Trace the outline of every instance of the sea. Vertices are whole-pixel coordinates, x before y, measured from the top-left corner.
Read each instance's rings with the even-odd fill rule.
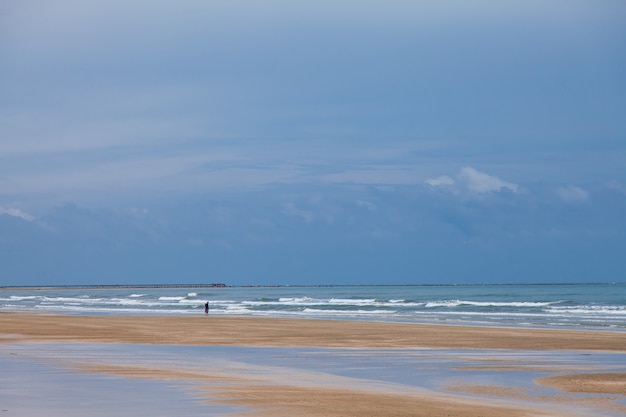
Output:
[[[57,287],[0,287],[0,311],[42,312],[85,315],[203,315],[205,303],[209,302],[209,314],[219,316],[260,316],[269,317],[356,320],[497,326],[563,328],[626,331],[626,283],[588,284],[474,285],[384,285],[247,287],[188,285]]]

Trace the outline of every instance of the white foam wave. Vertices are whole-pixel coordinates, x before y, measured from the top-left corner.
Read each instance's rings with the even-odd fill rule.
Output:
[[[377,304],[377,300],[375,299],[341,299],[333,298],[329,300],[329,304],[334,305],[373,305]]]
[[[229,305],[231,306],[226,306],[226,307],[223,311],[228,314],[250,314],[251,310],[245,307],[243,307],[239,305]],[[216,312],[216,309],[211,310]]]
[[[80,296],[82,297],[43,297],[42,300],[43,303],[51,303],[55,304],[57,303],[61,304],[65,303],[70,304],[94,304],[102,302],[106,299],[98,298],[87,298]]]
[[[433,316],[474,316],[497,317],[547,317],[547,314],[540,313],[518,312],[491,312],[465,311],[467,312],[459,311],[431,312],[429,311],[417,311],[413,313],[416,315]]]
[[[588,315],[613,315],[626,316],[626,306],[581,306],[561,307],[556,306],[546,310],[550,313],[561,314]]]
[[[252,306],[294,306],[327,305],[328,303],[322,300],[317,300],[307,297],[303,297],[301,298],[281,298],[277,301],[247,301],[242,301],[242,304]]]
[[[134,306],[154,306],[163,305],[163,303],[159,303],[152,301],[135,299],[117,298],[109,299],[101,304],[111,305]]]
[[[279,304],[280,303],[303,303],[307,304],[313,302],[317,302],[319,301],[312,299],[314,298],[306,297],[282,297],[278,299]]]
[[[281,297],[277,301],[267,300],[250,300],[242,301],[242,304],[250,306],[299,306],[303,307],[310,306],[325,306],[327,305],[334,306],[381,307],[415,307],[423,305],[423,303],[407,302],[404,300],[380,301],[376,299],[353,299],[333,298],[324,300],[307,297]]]
[[[336,310],[318,309],[306,308],[302,311],[305,313],[310,313],[316,315],[326,315],[343,316],[366,315],[391,315],[396,313],[395,311],[385,310]]]
[[[202,300],[195,300],[183,299],[179,301],[178,300],[178,304],[185,305],[200,305],[204,306],[204,301]]]
[[[417,306],[424,305],[424,303],[421,303],[407,300],[403,299],[391,299],[387,302],[394,305],[396,304],[404,306]]]
[[[36,306],[37,309],[44,309],[48,311],[54,311],[74,313],[105,313],[116,314],[123,313],[144,315],[159,314],[157,315],[168,314],[176,315],[183,314],[197,314],[197,312],[192,310],[168,309],[151,309],[145,308],[141,309],[133,308],[122,308],[118,306],[112,307],[92,307],[88,309],[83,307],[67,305],[56,305],[51,307],[47,306]]]
[[[561,301],[545,302],[498,302],[490,301],[486,302],[463,300],[445,300],[441,301],[433,301],[425,303],[425,307],[429,308],[438,307],[449,307],[451,308],[465,305],[469,306],[484,307],[516,307],[520,308],[527,307],[544,307],[559,303]]]

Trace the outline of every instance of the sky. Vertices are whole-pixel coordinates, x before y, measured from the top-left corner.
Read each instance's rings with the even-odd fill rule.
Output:
[[[626,2],[619,0],[347,1],[222,0],[136,1],[106,0],[0,0],[0,285],[39,285],[181,283],[224,283],[228,285],[287,285],[626,282]]]

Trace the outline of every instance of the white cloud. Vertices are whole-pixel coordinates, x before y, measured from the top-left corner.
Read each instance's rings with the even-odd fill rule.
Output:
[[[573,185],[567,185],[569,186],[561,187],[557,188],[556,193],[559,198],[566,202],[571,203],[582,203],[588,201],[589,197],[589,193],[583,189],[577,186]]]
[[[30,222],[34,220],[34,216],[15,208],[9,208],[1,207],[0,205],[0,215],[7,215],[20,218],[26,221]]]
[[[471,167],[463,167],[456,176],[456,180],[446,175],[444,175],[434,178],[429,178],[424,182],[433,187],[444,187],[449,190],[456,193],[465,190],[470,192],[479,194],[483,193],[498,192],[507,189],[514,192],[518,192],[518,185],[510,182],[505,181],[495,176],[490,175]]]
[[[443,175],[445,176],[440,176],[436,178],[430,178],[425,181],[425,183],[430,185],[434,187],[441,186],[449,186],[454,185],[455,181],[451,178],[447,176]]]
[[[506,189],[517,193],[518,185],[516,184],[504,181],[497,177],[486,174],[471,167],[464,167],[457,176],[458,180],[466,186],[469,191],[477,193],[499,192]]]
[[[357,200],[356,202],[357,206],[361,207],[365,207],[367,210],[372,211],[376,210],[376,205],[370,202],[362,200]]]

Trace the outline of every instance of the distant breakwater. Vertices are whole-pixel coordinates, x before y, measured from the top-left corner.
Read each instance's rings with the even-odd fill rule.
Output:
[[[221,283],[212,283],[208,284],[89,284],[67,285],[50,285],[20,286],[0,286],[0,290],[42,290],[65,289],[146,289],[189,288],[226,288],[228,285]]]

